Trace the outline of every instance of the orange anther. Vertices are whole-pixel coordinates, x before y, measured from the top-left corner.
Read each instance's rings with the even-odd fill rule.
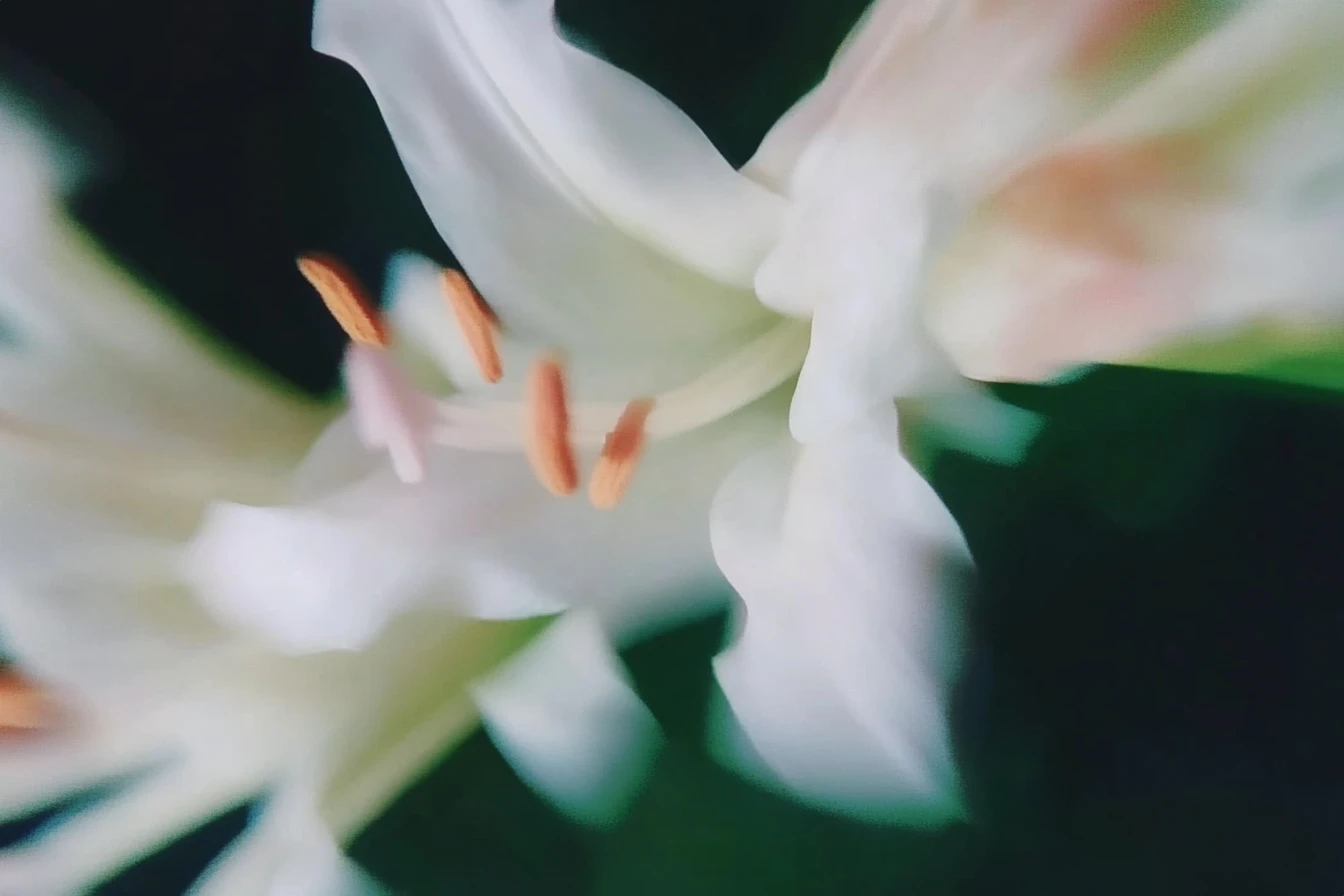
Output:
[[[47,693],[11,669],[0,668],[0,732],[22,730],[36,730],[48,727],[52,723],[53,707]]]
[[[502,366],[496,338],[497,320],[492,311],[468,280],[461,272],[452,269],[443,271],[441,278],[442,287],[460,329],[473,355],[482,378],[487,382],[494,383],[499,381],[502,376]]]
[[[647,398],[632,400],[625,408],[612,431],[606,437],[602,451],[592,473],[588,493],[591,504],[600,509],[612,509],[621,501],[632,479],[644,446],[646,421],[654,406],[654,400]]]
[[[570,422],[563,369],[557,357],[545,355],[534,362],[528,377],[526,398],[528,416],[527,455],[536,476],[547,489],[557,496],[572,494],[578,484],[577,466],[569,431]]]
[[[296,262],[300,272],[319,294],[329,311],[351,340],[361,344],[382,348],[388,346],[388,336],[380,315],[363,286],[350,268],[332,256],[317,253],[300,256]]]

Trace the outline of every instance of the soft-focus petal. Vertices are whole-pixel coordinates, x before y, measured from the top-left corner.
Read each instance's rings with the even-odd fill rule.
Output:
[[[564,615],[504,668],[472,688],[486,731],[520,776],[569,815],[589,824],[605,824],[617,821],[646,778],[661,738],[657,723],[632,688],[599,618],[589,611],[578,611]]]
[[[309,753],[289,769],[246,830],[206,873],[192,896],[229,896],[246,893],[293,893],[297,896],[342,896],[384,892],[342,856],[337,845],[349,841],[427,769],[477,726],[477,714],[467,684],[496,666],[534,635],[538,627],[528,623],[475,623],[440,614],[420,614],[401,619],[365,652],[339,657],[335,670],[349,669],[356,675],[333,680],[332,695],[339,695],[342,708],[326,739],[312,744]],[[310,663],[313,658],[297,658],[289,662]]]
[[[551,346],[545,341],[527,340],[511,332],[502,332],[496,337],[502,362],[502,378],[493,384],[483,381],[474,357],[444,297],[438,264],[412,253],[401,253],[389,267],[388,313],[397,335],[394,352],[421,388],[432,395],[454,391],[477,393],[494,401],[523,399],[529,367],[538,354]],[[707,333],[705,340],[669,351],[652,352],[618,341],[606,341],[594,350],[569,354],[566,358],[566,382],[573,397],[585,401],[625,401],[636,395],[651,395],[688,383],[742,346],[742,332]]]
[[[72,436],[104,440],[109,448],[135,448],[184,453],[201,459],[226,457],[241,467],[252,464],[275,469],[298,457],[322,422],[326,412],[218,352],[111,261],[67,220],[51,188],[60,182],[37,137],[0,109],[0,185],[6,185],[5,203],[0,206],[0,371],[0,409],[11,423],[41,424]],[[16,184],[27,200],[16,201],[9,187]]]
[[[250,438],[258,443],[232,464],[225,450],[207,443],[188,411],[179,416],[162,411],[136,389],[134,375],[124,389],[115,384],[119,368],[95,365],[96,336],[75,331],[60,357],[13,355],[0,359],[0,404],[9,404],[10,415],[0,421],[0,639],[7,654],[49,685],[96,688],[111,677],[126,676],[177,655],[206,647],[221,635],[216,626],[190,600],[176,574],[178,553],[196,527],[207,500],[214,498],[254,501],[277,500],[285,484],[276,462],[291,451],[294,433],[311,430],[316,419],[295,402],[296,418],[271,420],[276,455],[262,449],[263,434],[244,435],[251,410],[269,401],[259,386],[255,403],[239,392],[240,401],[215,408],[236,430],[235,444]],[[154,387],[171,392],[179,369],[160,371]],[[177,453],[174,446],[199,445],[203,454]],[[71,429],[47,426],[48,415]],[[183,407],[197,408],[183,393]],[[135,362],[152,366],[146,355]]]
[[[388,892],[345,858],[314,810],[315,801],[307,787],[296,787],[276,795],[265,806],[262,818],[219,856],[190,890],[187,896],[241,896],[246,893],[261,896],[383,896]]]
[[[148,785],[135,787],[129,793],[73,815],[49,831],[41,832],[34,843],[0,853],[0,892],[22,896],[87,892],[88,884],[116,874],[192,826],[230,805],[230,798],[237,795],[238,783],[221,769],[213,777],[194,776],[184,773],[158,775]]]
[[[931,298],[930,322],[966,374],[987,379],[1046,379],[1088,362],[1125,362],[1253,373],[1274,353],[1337,352],[1344,334],[1344,156],[1344,72],[1337,63],[1344,46],[1344,7],[1326,0],[1246,4],[1228,22],[1132,92],[1106,114],[1018,175],[1000,191],[940,263]]]
[[[432,219],[482,293],[509,326],[573,349],[619,337],[633,347],[688,344],[758,321],[760,313],[746,288],[775,233],[780,200],[734,171],[683,113],[636,79],[562,40],[555,29],[550,0],[321,0],[316,9],[313,46],[354,66],[369,84],[403,161]]]
[[[476,623],[435,614],[401,619],[365,652],[285,658],[240,641],[163,662],[149,655],[141,675],[114,677],[100,686],[57,690],[68,722],[35,739],[0,743],[0,817],[39,809],[75,789],[122,781],[108,796],[49,825],[42,835],[0,855],[0,877],[17,893],[76,892],[232,806],[271,793],[257,819],[215,870],[226,881],[272,879],[298,893],[328,896],[325,880],[359,880],[332,850],[332,841],[346,842],[439,756],[475,728],[477,718],[466,685],[489,671],[534,634],[535,626]],[[211,883],[224,892],[269,892]],[[311,816],[303,827],[293,824],[295,811]]]
[[[884,0],[873,5],[842,48],[825,79],[774,127],[744,171],[789,195],[790,203],[779,241],[758,272],[756,286],[762,302],[786,314],[813,315],[813,340],[790,421],[795,437],[810,443],[887,399],[948,389],[954,366],[927,336],[920,305],[930,264],[979,198],[1047,142],[1068,131],[1113,94],[1117,85],[1189,40],[1192,23],[1173,29],[1168,20],[1204,21],[1211,13],[1191,11],[1197,0],[1027,0],[1010,4],[984,0]],[[1123,56],[1119,48],[1141,36],[1148,39],[1142,61]]]
[[[203,603],[222,619],[259,632],[290,650],[358,648],[376,635],[386,620],[411,607],[428,603],[476,618],[506,619],[549,614],[570,606],[593,606],[620,639],[705,611],[720,597],[705,521],[716,486],[736,460],[773,438],[783,426],[779,395],[772,395],[716,424],[648,446],[625,499],[613,510],[596,510],[578,495],[557,500],[537,482],[521,453],[439,449],[431,452],[425,482],[407,487],[384,469],[306,505],[268,508],[217,505],[191,547],[185,571]],[[324,449],[340,464],[346,455],[337,444],[325,443]],[[594,452],[582,452],[581,469],[591,468]],[[251,564],[230,564],[233,557],[252,557]]]
[[[960,657],[958,576],[968,559],[959,529],[935,493],[901,455],[895,413],[871,417],[821,443],[803,448],[786,441],[745,461],[730,475],[715,501],[711,525],[716,558],[744,603],[744,624],[737,640],[715,661],[718,680],[749,750],[731,758],[742,769],[820,806],[869,817],[896,818],[914,823],[940,823],[958,812],[958,789],[946,715],[949,691]]]
[[[259,507],[218,502],[209,509],[185,559],[184,575],[196,587],[204,604],[225,622],[246,628],[255,613],[265,613],[270,635],[286,645],[319,644],[325,648],[358,648],[371,640],[386,622],[386,606],[408,607],[429,584],[436,562],[427,552],[416,553],[416,543],[399,540],[395,531],[379,531],[375,520],[337,516],[306,508],[295,508],[282,513]],[[233,595],[255,596],[258,605],[234,599]],[[409,487],[396,481],[385,486],[393,492]],[[225,583],[230,591],[222,594],[217,583]]]
[[[49,144],[0,109],[0,332],[0,628],[9,653],[50,684],[91,686],[184,649],[197,649],[213,637],[213,625],[188,602],[174,574],[175,552],[192,532],[207,499],[273,500],[283,485],[286,465],[296,461],[327,415],[315,406],[228,365],[67,222],[54,191],[63,181]]]
[[[926,440],[936,449],[946,448],[972,455],[988,462],[1008,465],[1021,463],[1045,422],[1041,416],[998,399],[978,383],[963,379],[954,390],[930,394],[897,402],[906,433],[913,427],[917,439]],[[925,471],[924,456],[911,453],[912,463]]]
[[[456,618],[440,612],[409,614],[391,625],[388,631],[364,652],[346,655],[366,674],[353,686],[349,696],[357,698],[356,710],[345,716],[347,724],[324,745],[318,755],[319,814],[338,841],[347,842],[382,811],[436,761],[474,730],[479,718],[468,688],[472,681],[489,674],[536,635],[543,625],[537,621],[481,622]]]
[[[876,0],[838,52],[825,78],[775,125],[743,171],[794,196],[824,188],[834,174],[848,169],[851,188],[886,169],[908,179],[937,180],[964,193],[982,185],[1036,144],[1076,122],[1082,113],[1109,98],[1120,86],[1180,48],[1222,14],[1217,5],[1200,0]]]

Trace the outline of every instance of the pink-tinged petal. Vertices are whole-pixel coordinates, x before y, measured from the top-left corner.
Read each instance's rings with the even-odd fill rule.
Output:
[[[758,270],[755,287],[763,303],[784,314],[813,317],[813,337],[790,420],[794,436],[808,443],[892,398],[946,390],[958,367],[927,332],[921,306],[931,263],[974,210],[977,201],[1111,98],[1115,84],[1084,83],[1070,71],[1080,46],[1144,29],[1157,7],[1113,0],[1026,0],[1022,2],[891,0],[875,4],[839,53],[827,77],[773,128],[745,171],[787,193],[791,200],[779,242]],[[1114,232],[1098,227],[1097,238],[1117,238]]]
[[[928,319],[964,374],[994,380],[1046,380],[1089,362],[1132,362],[1252,373],[1265,363],[1264,345],[1239,358],[1248,330],[1273,330],[1277,347],[1289,353],[1318,350],[1320,331],[1344,329],[1344,196],[1339,173],[1344,167],[1344,71],[1336,64],[1344,45],[1344,6],[1308,2],[1250,5],[1083,130],[1010,179],[941,257],[931,285]]]
[[[845,170],[865,158],[903,177],[937,181],[963,192],[996,175],[1042,141],[1067,130],[1143,72],[1156,67],[1215,23],[1219,15],[1200,0],[880,0],[869,9],[838,52],[825,78],[774,126],[744,172],[794,197],[827,181],[825,169]],[[863,167],[850,174],[853,181],[871,177],[875,171]]]

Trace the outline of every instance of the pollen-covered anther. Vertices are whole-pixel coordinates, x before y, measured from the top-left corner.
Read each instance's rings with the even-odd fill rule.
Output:
[[[54,709],[50,696],[42,689],[10,669],[0,669],[0,733],[7,731],[32,731],[49,727],[53,723]]]
[[[380,314],[365,289],[351,269],[334,257],[324,254],[314,253],[301,256],[297,259],[298,270],[317,292],[331,314],[353,342],[384,349],[388,344],[388,335]]]
[[[496,383],[502,378],[502,365],[497,342],[498,321],[493,312],[464,275],[459,271],[448,269],[441,274],[441,285],[457,323],[472,354],[482,378],[488,383]]]
[[[590,480],[588,495],[593,506],[599,509],[612,509],[618,505],[630,485],[645,444],[645,424],[654,407],[654,399],[640,398],[630,402],[623,411],[615,426],[607,436]]]
[[[534,361],[528,377],[526,394],[527,428],[526,452],[534,473],[542,484],[555,496],[565,496],[573,493],[578,486],[578,473],[570,430],[570,416],[563,368],[557,356],[546,354]]]

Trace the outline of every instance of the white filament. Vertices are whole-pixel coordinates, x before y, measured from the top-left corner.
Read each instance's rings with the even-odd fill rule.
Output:
[[[798,373],[807,351],[810,330],[806,323],[785,318],[716,366],[686,384],[654,396],[654,408],[644,429],[651,438],[669,438],[698,429],[741,409],[779,387]],[[517,450],[523,443],[527,410],[519,402],[487,400],[457,395],[437,401],[433,442],[465,450],[494,451]],[[601,446],[625,408],[626,402],[586,402],[579,400],[570,403],[571,439],[577,447]]]

